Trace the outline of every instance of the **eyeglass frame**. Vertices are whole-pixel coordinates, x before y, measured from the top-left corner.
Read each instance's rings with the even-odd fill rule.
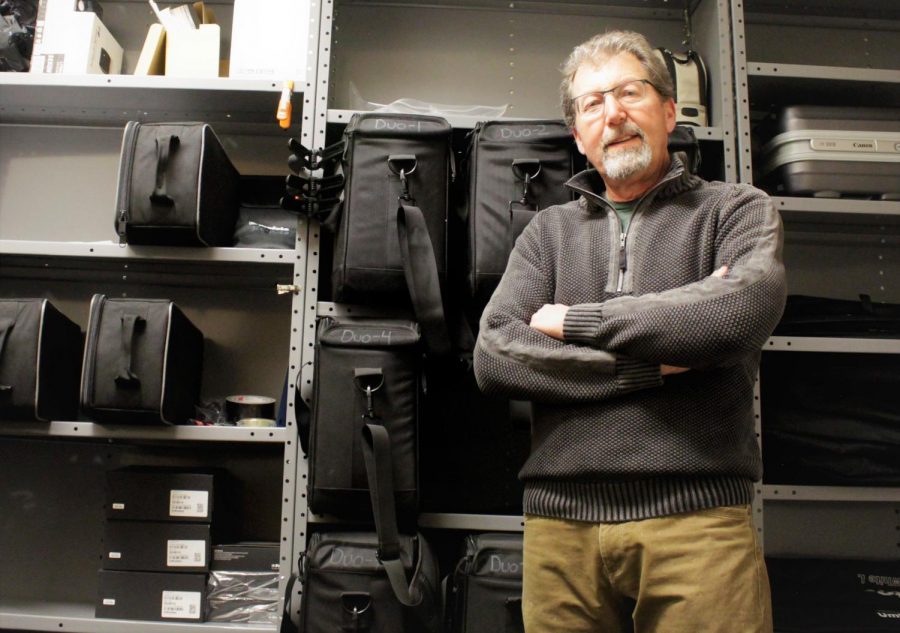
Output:
[[[661,93],[653,82],[645,78],[639,78],[635,79],[629,79],[618,84],[607,90],[591,90],[574,97],[571,100],[577,117],[583,114],[578,105],[578,100],[585,96],[593,94],[600,94],[603,98],[604,104],[604,108],[600,115],[605,114],[605,106],[606,96],[613,93],[618,89],[627,84],[637,82],[651,86],[659,95]],[[614,99],[621,105],[628,108],[627,104],[624,104],[613,94]],[[642,101],[646,96],[645,94]]]

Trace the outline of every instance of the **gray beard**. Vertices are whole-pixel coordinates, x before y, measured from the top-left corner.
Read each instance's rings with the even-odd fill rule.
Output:
[[[621,180],[629,178],[648,168],[652,159],[652,149],[642,138],[640,147],[620,150],[609,153],[605,152],[602,158],[602,165],[606,177],[615,180]]]

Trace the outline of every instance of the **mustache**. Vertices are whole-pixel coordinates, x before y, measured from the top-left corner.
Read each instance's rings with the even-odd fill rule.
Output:
[[[645,135],[642,129],[632,122],[626,122],[619,128],[614,130],[610,129],[605,130],[601,140],[604,150],[612,143],[624,137],[633,135],[639,137],[643,142],[645,139]]]

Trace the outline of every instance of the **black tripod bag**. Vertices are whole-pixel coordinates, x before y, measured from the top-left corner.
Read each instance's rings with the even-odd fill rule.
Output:
[[[414,519],[418,500],[417,425],[420,385],[419,327],[413,322],[387,319],[325,319],[320,320],[317,336],[314,395],[310,436],[309,506],[313,512],[353,518],[371,517],[361,430],[367,424],[377,424],[383,427],[389,438],[396,505],[403,518]]]
[[[479,123],[470,134],[465,169],[468,175],[465,214],[467,237],[467,285],[469,293],[480,307],[485,305],[499,282],[516,239],[539,209],[571,200],[571,194],[564,185],[573,174],[573,144],[571,131],[560,121],[496,121]]]
[[[441,292],[446,274],[446,230],[450,181],[454,178],[450,125],[440,117],[378,113],[354,114],[345,130],[342,166],[345,176],[341,214],[334,249],[332,285],[334,301],[357,303],[411,303],[429,349],[439,354],[449,353],[449,344]]]

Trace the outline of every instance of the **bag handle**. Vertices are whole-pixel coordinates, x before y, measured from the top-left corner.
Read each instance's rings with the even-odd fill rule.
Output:
[[[10,333],[16,322],[15,318],[2,318],[0,321],[0,358],[1,358]],[[0,395],[11,393],[13,388],[11,385],[0,384]]]
[[[132,371],[132,360],[135,334],[145,322],[145,319],[137,315],[131,314],[126,314],[121,316],[121,344],[119,360],[119,370],[115,380],[117,386],[124,389],[134,389],[140,387],[140,378]]]
[[[169,135],[168,139],[161,142],[160,138],[155,138],[157,153],[157,159],[155,177],[155,187],[150,199],[153,204],[168,207],[174,206],[174,201],[167,193],[166,176],[171,154],[179,147],[180,143],[179,136],[174,135]]]
[[[374,423],[367,423],[362,427],[363,449],[368,483],[378,542],[377,558],[386,571],[393,593],[401,604],[408,607],[415,607],[422,603],[423,595],[416,590],[416,578],[409,583],[400,556],[400,546],[395,505],[390,438],[389,432],[384,426]]]

